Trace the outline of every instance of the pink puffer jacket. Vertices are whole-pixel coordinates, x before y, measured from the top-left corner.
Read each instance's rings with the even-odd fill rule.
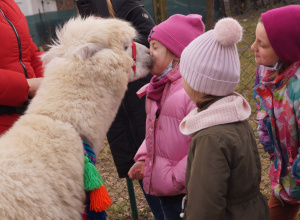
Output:
[[[135,157],[135,161],[145,160],[145,166],[143,182],[144,189],[147,194],[159,196],[169,196],[181,194],[186,192],[185,187],[185,177],[188,151],[190,144],[191,138],[182,134],[179,130],[179,125],[181,121],[191,110],[195,108],[195,104],[189,98],[182,86],[182,79],[179,70],[179,66],[168,73],[167,76],[170,80],[165,86],[162,97],[162,108],[158,119],[156,119],[157,103],[147,98],[146,101],[146,111],[147,115],[146,124],[146,137],[139,149]],[[148,84],[147,84],[138,91],[138,96],[145,94]]]

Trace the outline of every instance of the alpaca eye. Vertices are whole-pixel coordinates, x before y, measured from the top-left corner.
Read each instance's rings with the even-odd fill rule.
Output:
[[[125,45],[124,48],[124,50],[127,50],[129,46],[130,45]]]

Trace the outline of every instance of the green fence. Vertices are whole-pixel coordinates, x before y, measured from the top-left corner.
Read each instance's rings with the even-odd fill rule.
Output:
[[[34,15],[28,16],[26,16],[30,32],[31,35],[33,40],[38,47],[49,44],[52,41],[50,40],[56,37],[55,31],[56,27],[63,24],[72,17],[78,16],[77,15],[77,9],[72,9],[74,10],[69,10],[53,12],[42,13]]]

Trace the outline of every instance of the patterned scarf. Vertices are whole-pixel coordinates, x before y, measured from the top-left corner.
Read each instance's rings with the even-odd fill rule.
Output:
[[[160,79],[159,80],[157,76],[153,76],[147,89],[147,98],[148,98],[154,101],[160,102],[164,88],[166,84],[169,80],[169,79],[166,75],[164,78]]]
[[[160,104],[163,91],[166,84],[169,80],[169,79],[166,75],[173,69],[172,67],[173,59],[166,68],[161,74],[157,76],[158,75],[153,76],[147,89],[146,93],[148,98],[154,101],[157,101],[160,110]],[[177,62],[176,66],[178,64]]]

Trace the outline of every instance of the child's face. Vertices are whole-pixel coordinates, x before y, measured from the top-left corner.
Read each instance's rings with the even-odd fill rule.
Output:
[[[254,52],[255,50],[255,59],[256,63],[260,65],[271,66],[275,65],[276,63],[279,59],[272,47],[267,36],[264,26],[262,22],[259,22],[256,29],[256,39],[254,43],[252,44],[251,48]]]
[[[172,60],[173,60],[174,56],[174,54],[163,45],[157,41],[155,40],[151,40],[150,43],[150,54],[153,58],[154,60],[154,64],[150,72],[154,75],[158,75],[164,71]]]

